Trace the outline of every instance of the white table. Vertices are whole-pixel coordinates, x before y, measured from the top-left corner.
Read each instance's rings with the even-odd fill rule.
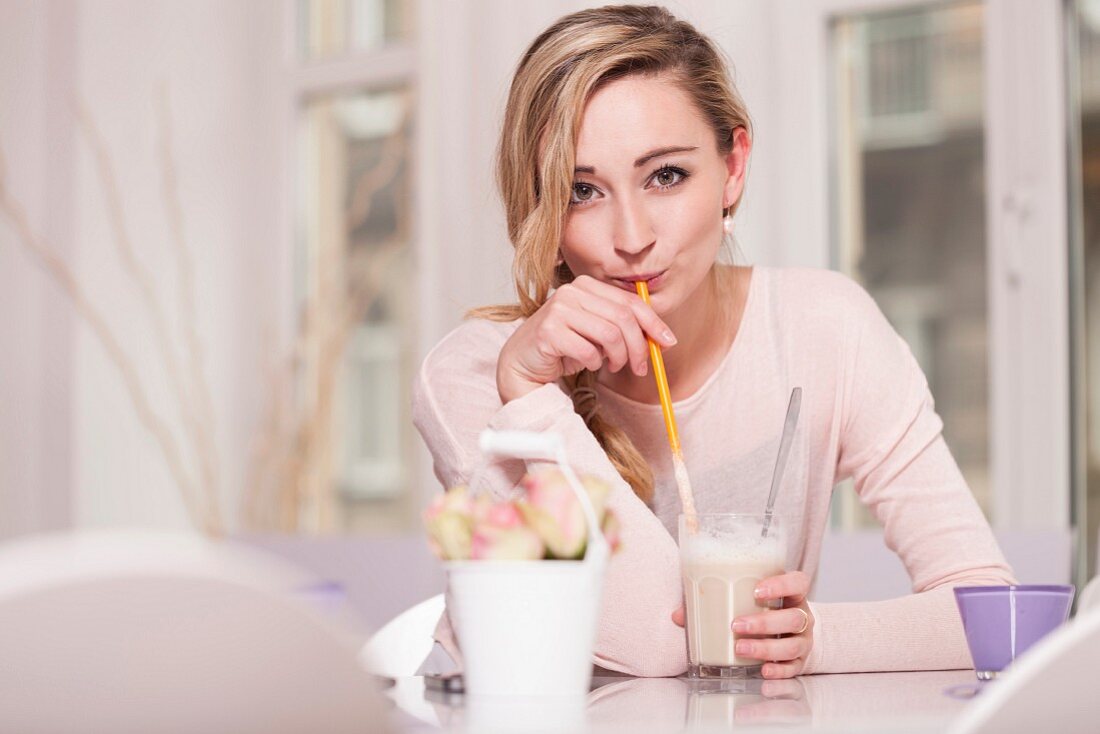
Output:
[[[846,732],[943,732],[964,708],[978,685],[972,670],[806,676],[786,681],[707,681],[682,678],[649,679],[605,676],[594,678],[592,692],[580,699],[477,698],[426,690],[421,677],[400,678],[389,694],[396,703],[394,721],[399,732],[464,731],[534,732],[710,732],[781,728],[785,731]]]

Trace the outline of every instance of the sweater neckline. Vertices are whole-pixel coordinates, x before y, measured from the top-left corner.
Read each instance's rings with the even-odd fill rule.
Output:
[[[727,368],[741,350],[741,345],[746,339],[746,330],[752,324],[761,285],[757,282],[763,274],[764,267],[757,265],[752,266],[746,302],[736,334],[730,346],[717,367],[691,395],[673,402],[673,408],[677,410],[689,408],[699,401]],[[642,402],[616,392],[597,382],[596,386],[601,397],[606,396],[635,410],[655,412],[661,410],[660,404]]]

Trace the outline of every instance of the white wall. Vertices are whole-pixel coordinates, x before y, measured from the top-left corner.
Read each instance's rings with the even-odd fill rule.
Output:
[[[28,530],[64,527],[70,518],[70,469],[71,321],[66,301],[41,275],[35,264],[17,248],[9,222],[0,218],[0,537]],[[0,2],[0,26],[4,36],[0,48],[0,152],[6,160],[7,179],[23,201],[31,225],[53,241],[62,252],[70,252],[71,144],[55,117],[63,102],[63,90],[74,74],[71,24],[65,18],[66,3],[42,4]]]
[[[34,223],[66,256],[66,261],[105,316],[147,387],[153,407],[182,441],[179,413],[169,389],[147,311],[119,257],[101,180],[87,137],[80,134],[73,115],[76,97],[85,100],[114,164],[124,215],[137,260],[152,273],[157,294],[173,327],[177,326],[177,266],[162,192],[157,101],[158,84],[167,83],[171,101],[176,167],[187,240],[192,248],[198,297],[198,328],[205,352],[205,371],[212,387],[226,511],[233,515],[261,399],[265,327],[276,333],[282,204],[282,6],[268,2],[124,2],[0,3],[0,143],[10,155],[9,174],[13,194],[33,207]],[[0,425],[0,532],[13,533],[66,525],[150,524],[169,527],[186,527],[178,492],[149,433],[140,424],[118,371],[84,321],[72,318],[70,305],[16,244],[7,221],[0,221],[0,338],[1,404]]]
[[[177,268],[162,194],[156,98],[158,84],[168,83],[174,134],[175,159],[187,241],[193,250],[199,331],[206,354],[205,371],[212,388],[217,443],[221,456],[224,511],[233,515],[258,417],[264,364],[276,355],[264,354],[263,329],[276,331],[281,203],[282,98],[278,75],[282,56],[281,9],[271,2],[147,3],[137,0],[100,7],[82,15],[79,89],[88,100],[118,166],[120,185],[136,251],[157,278],[158,293],[168,314],[177,314]],[[119,522],[182,524],[177,491],[148,432],[136,422],[130,401],[101,348],[81,324],[76,345],[75,468],[76,522],[82,526]],[[79,269],[111,312],[127,314],[122,343],[134,354],[160,408],[173,426],[180,424],[147,316],[110,246],[113,238],[99,182],[86,145],[79,160],[77,229],[81,234]]]

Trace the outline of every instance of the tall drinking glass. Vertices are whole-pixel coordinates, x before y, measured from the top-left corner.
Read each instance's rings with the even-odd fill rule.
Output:
[[[730,625],[736,617],[757,613],[769,608],[768,603],[755,599],[754,590],[760,580],[785,573],[788,524],[782,517],[773,516],[766,538],[761,535],[764,519],[763,514],[699,514],[691,517],[681,515],[679,519],[679,541],[686,608],[686,627],[688,638],[690,673],[693,677],[714,678],[745,677],[759,672],[762,660],[740,656],[735,653],[736,636]]]

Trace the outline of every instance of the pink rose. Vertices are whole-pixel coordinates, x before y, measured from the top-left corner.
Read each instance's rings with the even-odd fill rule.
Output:
[[[578,559],[584,556],[587,538],[587,527],[581,506],[561,472],[554,468],[524,476],[521,484],[527,496],[524,500],[494,501],[487,493],[472,496],[465,486],[456,486],[437,496],[424,513],[423,517],[432,551],[442,560],[533,560],[545,558]],[[582,477],[582,482],[599,520],[601,529],[613,552],[620,545],[620,527],[617,519],[605,506],[611,487],[595,477]]]
[[[606,510],[601,527],[601,529],[612,553],[616,552],[621,545],[621,526],[617,517],[611,510]]]
[[[545,549],[542,541],[536,533],[524,523],[523,517],[512,502],[500,502],[489,505],[479,516],[475,522],[472,535],[471,558],[479,560],[537,560],[544,557]]]
[[[469,558],[471,553],[472,528],[474,511],[474,502],[465,486],[459,485],[435,497],[425,512],[423,518],[429,537],[429,544],[434,554],[442,560],[461,560]]]
[[[521,482],[526,494],[525,500],[519,502],[519,508],[527,522],[544,541],[552,557],[562,559],[575,559],[583,557],[587,539],[587,526],[580,503],[560,470],[546,469],[525,476]],[[598,519],[602,524],[610,488],[606,483],[593,477],[583,477],[581,481],[588,494]]]

